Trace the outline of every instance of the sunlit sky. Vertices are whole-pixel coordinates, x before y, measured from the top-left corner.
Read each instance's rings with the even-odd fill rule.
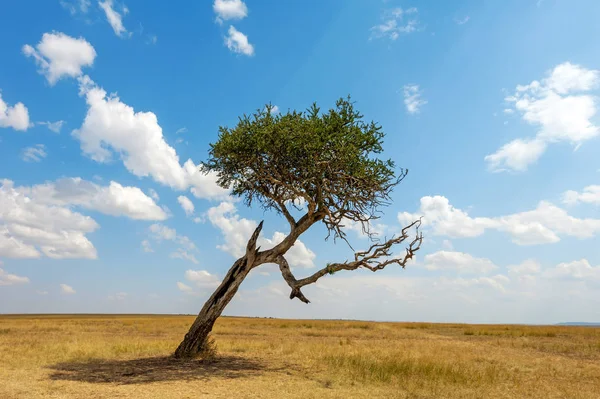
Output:
[[[424,245],[408,268],[389,267],[379,272],[339,272],[303,289],[311,304],[288,300],[289,290],[275,266],[266,265],[253,271],[224,313],[228,315],[418,321],[549,323],[569,321],[600,321],[600,123],[597,113],[600,84],[600,2],[592,0],[414,1],[235,0],[159,2],[136,0],[24,0],[3,3],[0,13],[0,297],[0,313],[116,312],[121,313],[196,313],[238,256],[258,221],[265,219],[262,246],[274,245],[288,230],[283,218],[244,205],[196,170],[222,126],[234,126],[240,116],[272,104],[275,112],[306,109],[315,101],[326,110],[340,97],[350,95],[366,119],[378,121],[386,134],[384,155],[410,171],[373,228],[388,238],[414,219],[423,216]],[[288,257],[298,278],[309,274],[331,261],[341,261],[353,255],[345,243],[326,241],[324,228],[318,227],[302,236]],[[348,232],[354,248],[366,247],[369,241],[357,230]]]

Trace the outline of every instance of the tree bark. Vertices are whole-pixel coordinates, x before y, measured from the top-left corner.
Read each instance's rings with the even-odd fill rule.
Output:
[[[248,243],[246,249],[246,255],[236,261],[230,269],[220,285],[206,302],[186,335],[174,353],[174,357],[179,358],[185,358],[194,357],[201,353],[207,343],[207,339],[217,318],[221,315],[224,309],[234,296],[242,283],[248,274],[256,264],[256,256],[260,248],[255,247],[259,235],[262,228],[263,222],[261,222],[255,230]]]
[[[185,358],[194,357],[201,353],[216,320],[220,316],[227,305],[235,295],[239,287],[251,269],[247,264],[247,259],[244,257],[237,260],[231,268],[223,281],[213,294],[206,302],[185,337],[176,350],[174,354],[175,358]]]

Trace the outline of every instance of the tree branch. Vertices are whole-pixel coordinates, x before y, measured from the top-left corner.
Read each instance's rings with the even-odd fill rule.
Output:
[[[326,274],[333,274],[338,271],[345,270],[355,270],[359,268],[365,268],[374,272],[381,270],[391,264],[396,264],[404,268],[408,262],[420,248],[423,240],[423,235],[419,231],[421,224],[421,219],[418,219],[402,229],[401,233],[398,237],[394,237],[383,243],[374,243],[368,250],[356,252],[354,257],[354,261],[348,261],[341,263],[332,263],[321,269],[310,276],[299,280],[297,280],[291,271],[288,263],[284,257],[280,255],[273,261],[278,264],[283,277],[292,290],[290,300],[296,297],[305,303],[311,302],[304,296],[300,290],[304,286],[314,283]],[[402,257],[392,257],[392,247],[403,242],[409,237],[408,232],[414,226],[416,230],[416,234],[414,238],[406,249],[406,254]]]
[[[246,251],[246,263],[247,267],[252,268],[257,255],[261,247],[256,247],[256,244],[261,231],[263,226],[263,221],[261,221],[253,233],[247,244]]]

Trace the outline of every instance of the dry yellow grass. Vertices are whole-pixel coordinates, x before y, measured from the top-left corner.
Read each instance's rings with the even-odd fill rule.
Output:
[[[175,361],[168,357],[190,325],[192,316],[67,316],[0,316],[0,398],[233,398],[545,398],[600,398],[600,329],[581,327],[546,327],[526,326],[285,320],[240,318],[221,318],[216,325],[214,335],[220,355],[215,361]]]

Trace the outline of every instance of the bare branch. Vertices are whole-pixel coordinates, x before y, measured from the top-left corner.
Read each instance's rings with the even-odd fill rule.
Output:
[[[256,247],[256,244],[261,231],[263,226],[263,221],[261,221],[253,233],[247,244],[246,251],[246,263],[249,267],[253,266],[257,254],[261,247]]]
[[[283,256],[279,256],[273,261],[278,264],[283,277],[292,290],[290,298],[298,297],[302,302],[309,303],[308,299],[304,296],[300,290],[303,286],[315,283],[319,279],[327,274],[333,274],[338,271],[345,270],[355,270],[359,268],[365,268],[374,272],[381,270],[391,264],[396,264],[404,268],[408,262],[420,248],[423,240],[423,235],[419,231],[422,222],[420,218],[409,225],[403,228],[400,235],[392,238],[383,243],[374,243],[368,250],[355,253],[354,260],[350,262],[336,263],[329,264],[312,275],[303,279],[297,280],[291,271],[287,262]],[[405,241],[409,236],[408,232],[413,226],[416,230],[416,234],[414,238],[406,249],[406,254],[402,257],[392,257],[392,247]]]

